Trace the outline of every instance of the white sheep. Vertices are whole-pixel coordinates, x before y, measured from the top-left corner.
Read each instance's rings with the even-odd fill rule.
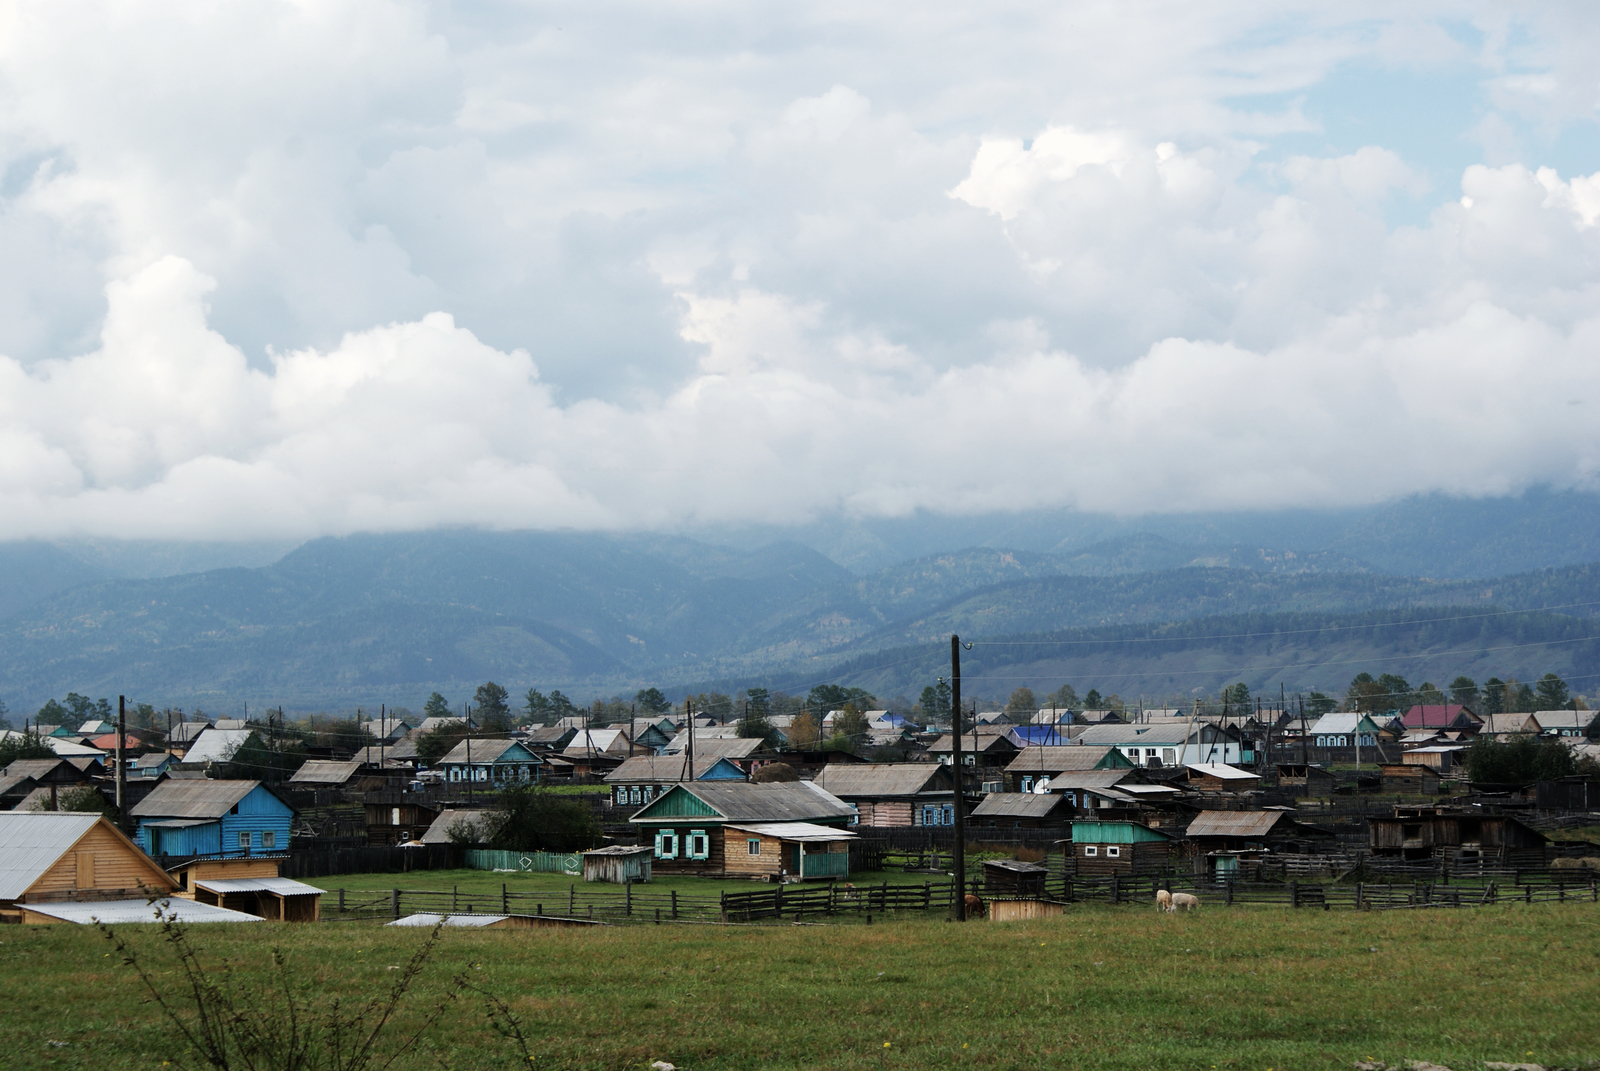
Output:
[[[1172,895],[1170,911],[1191,911],[1197,909],[1200,904],[1199,899],[1192,894],[1179,892]]]
[[[1173,910],[1172,905],[1173,898],[1171,892],[1162,888],[1155,893],[1155,904],[1158,912],[1169,912]]]

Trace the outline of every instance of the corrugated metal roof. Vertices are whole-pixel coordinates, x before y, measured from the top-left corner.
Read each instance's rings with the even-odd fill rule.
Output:
[[[1123,745],[1138,744],[1144,747],[1180,747],[1187,741],[1193,743],[1201,727],[1198,722],[1191,728],[1187,719],[1171,719],[1179,724],[1169,725],[1157,723],[1092,725],[1077,737],[1082,745]]]
[[[990,817],[1045,818],[1065,803],[1061,795],[1044,795],[1032,793],[990,793],[971,811],[971,817],[976,818]]]
[[[964,752],[979,753],[998,747],[1016,748],[1016,744],[1009,738],[1009,724],[1006,725],[979,725],[972,731],[962,733],[962,747]],[[945,732],[928,750],[934,753],[953,752],[953,735]]]
[[[1114,749],[1108,745],[1063,745],[1059,746],[1031,746],[1019,753],[1006,767],[1007,772],[1051,774],[1068,771],[1090,771]]]
[[[438,761],[435,765],[453,764],[467,764],[469,752],[471,765],[497,762],[508,751],[515,747],[521,747],[520,741],[512,739],[490,739],[474,738],[469,741],[463,740],[452,748],[450,752]],[[534,755],[531,760],[515,758],[508,761],[516,762],[539,761]]]
[[[1202,811],[1191,823],[1187,830],[1188,836],[1265,837],[1286,814],[1280,811]]]
[[[218,780],[168,780],[161,784],[141,801],[130,809],[129,814],[135,817],[164,818],[219,818],[259,785],[260,781]]]
[[[447,927],[481,928],[505,921],[514,916],[508,915],[456,914],[442,915],[435,913],[418,913],[387,923],[390,927],[432,927],[443,921]]]
[[[1094,770],[1068,771],[1049,777],[1047,787],[1048,792],[1057,793],[1074,790],[1094,790],[1107,789],[1117,785],[1131,776],[1134,771],[1127,769],[1117,770]]]
[[[732,726],[734,735],[709,735],[697,729],[695,736],[695,751],[697,758],[715,756],[736,759],[744,758],[763,748],[765,742],[759,738],[743,738],[737,736],[737,728]],[[687,731],[678,733],[664,749],[667,754],[675,754],[687,750]],[[573,744],[567,749],[572,750]]]
[[[686,754],[657,756],[636,756],[626,760],[603,778],[608,783],[662,783],[688,779],[688,763]],[[736,779],[744,774],[732,761],[720,756],[713,757],[696,754],[695,780],[705,779],[719,764],[724,764],[719,774],[720,779]]]
[[[1225,780],[1235,780],[1258,779],[1260,775],[1222,763],[1206,763],[1202,764],[1187,764],[1187,769],[1199,773],[1204,776]]]
[[[232,879],[204,879],[196,881],[196,887],[219,893],[267,892],[282,896],[323,894],[325,890],[290,879],[279,877],[257,877]]]
[[[344,784],[357,773],[363,764],[359,758],[347,761],[317,760],[307,760],[289,779],[290,783]]]
[[[3,772],[8,777],[18,775],[30,776],[41,780],[52,772],[66,760],[58,757],[45,759],[22,759],[16,760],[6,766]],[[74,781],[80,781],[84,778],[74,777]]]
[[[159,922],[158,914],[176,915],[179,921],[187,923],[236,922],[261,922],[258,916],[175,897],[153,903],[142,899],[114,901],[32,903],[24,905],[24,909],[68,922],[86,924],[97,922],[120,924]]]
[[[908,796],[931,793],[954,795],[944,765],[924,763],[909,763],[828,764],[816,776],[814,784],[841,798],[857,797]]]
[[[685,792],[700,800],[729,822],[804,821],[826,818],[847,817],[856,813],[853,808],[824,789],[809,782],[748,783],[742,782],[683,782],[644,808],[629,821],[651,821],[650,813],[676,792]]]
[[[246,741],[254,730],[208,728],[196,738],[184,756],[184,763],[225,762],[230,759],[234,751]]]
[[[779,822],[775,823],[763,823],[731,824],[725,828],[797,842],[820,842],[854,838],[857,834],[840,828],[822,826],[805,822]]]
[[[99,814],[48,812],[13,812],[0,812],[0,900],[13,900],[23,895],[29,887],[100,820]]]

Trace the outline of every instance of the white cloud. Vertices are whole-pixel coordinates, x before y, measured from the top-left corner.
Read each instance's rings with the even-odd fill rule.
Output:
[[[493,10],[420,3],[214,6],[16,3],[0,38],[0,538],[77,534],[251,539],[452,523],[615,527],[743,520],[783,522],[833,510],[885,513],[1072,505],[1120,512],[1350,503],[1432,488],[1471,494],[1593,481],[1600,435],[1581,420],[1596,392],[1600,179],[1522,156],[1593,116],[1595,30],[1545,13],[1474,15],[1481,42],[1455,32],[1455,4],[1394,16],[1380,5],[1114,4],[1051,9],[829,5],[754,16],[730,6]],[[1442,189],[1404,144],[1320,148],[1304,95],[1352,62],[1481,81],[1491,159]]]

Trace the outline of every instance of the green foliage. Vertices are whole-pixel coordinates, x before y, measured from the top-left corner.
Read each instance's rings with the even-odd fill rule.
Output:
[[[1573,702],[1567,684],[1556,673],[1546,673],[1537,683],[1535,694],[1538,709],[1547,710],[1566,709]]]
[[[1453,703],[1461,705],[1478,712],[1480,692],[1476,683],[1472,678],[1462,675],[1452,680],[1449,686],[1450,696]]]
[[[304,743],[294,735],[286,732],[257,730],[250,733],[223,765],[219,777],[225,779],[258,780],[270,785],[276,785],[288,779],[306,760]]]
[[[1536,695],[1530,685],[1524,683],[1516,686],[1515,700],[1512,706],[1513,712],[1522,713],[1532,713],[1537,707]]]
[[[1523,739],[1503,744],[1488,738],[1479,738],[1466,750],[1465,757],[1471,781],[1482,784],[1520,784],[1559,779],[1575,772],[1575,760],[1570,749],[1559,741],[1546,738]]]
[[[1097,710],[1104,709],[1104,699],[1096,688],[1091,688],[1084,696],[1084,709]]]
[[[114,802],[92,785],[75,785],[58,790],[54,808],[48,799],[38,801],[34,807],[35,811],[49,811],[103,814],[114,819],[117,811]]]
[[[1030,717],[1036,713],[1039,708],[1038,703],[1032,690],[1026,687],[1021,687],[1014,690],[1011,694],[1006,705],[1005,710],[1008,715],[1022,715]]]
[[[14,761],[25,759],[36,759],[55,758],[55,753],[37,734],[30,731],[26,733],[8,737],[0,741],[0,771]]]
[[[1430,682],[1425,682],[1416,689],[1415,697],[1417,702],[1425,705],[1442,706],[1447,705],[1450,701],[1444,692]]]
[[[570,699],[557,689],[550,692],[549,701],[548,715],[552,723],[575,714],[576,708]]]
[[[308,719],[308,724],[316,742],[320,745],[351,752],[375,744],[376,740],[365,726],[354,717],[334,719],[323,717]]]
[[[1507,700],[1505,682],[1496,677],[1490,677],[1485,683],[1482,695],[1482,709],[1476,712],[1483,714],[1499,714],[1507,711]]]
[[[603,839],[601,829],[587,801],[554,794],[533,786],[519,785],[501,790],[496,807],[489,847],[515,851],[575,852],[596,847]]]
[[[418,760],[421,765],[430,767],[435,765],[459,743],[467,737],[468,729],[464,723],[457,721],[443,723],[418,736],[416,746]]]
[[[1079,708],[1080,699],[1072,685],[1068,683],[1062,685],[1046,698],[1043,705],[1059,710],[1070,710]]]
[[[490,680],[477,688],[474,701],[476,718],[483,731],[490,733],[504,733],[512,728],[509,704],[509,693],[505,688]]]
[[[1360,672],[1352,681],[1346,693],[1345,708],[1350,711],[1365,713],[1373,713],[1390,709],[1389,705],[1388,690],[1367,672]]]
[[[671,711],[672,703],[659,688],[653,686],[637,691],[635,698],[640,710],[652,715],[662,715]],[[766,689],[751,689],[752,699],[758,690],[765,699]]]
[[[1405,678],[1396,674],[1384,673],[1377,678],[1377,682],[1382,690],[1385,704],[1374,709],[1380,711],[1398,711],[1403,713],[1418,702],[1411,686]]]
[[[806,698],[805,707],[820,717],[833,710],[842,710],[847,703],[854,703],[859,710],[875,709],[878,701],[870,692],[858,687],[844,687],[834,684],[823,684],[812,687]]]
[[[530,722],[543,724],[547,723],[549,708],[549,698],[535,688],[529,688],[524,697],[523,710]]]
[[[1319,691],[1313,691],[1305,698],[1304,705],[1308,717],[1318,718],[1335,710],[1338,705],[1337,700]]]
[[[846,703],[843,709],[834,718],[831,728],[831,736],[827,748],[849,751],[856,751],[866,744],[870,726],[865,714],[860,711],[854,703]]]
[[[436,691],[430,694],[423,707],[424,718],[446,718],[452,716],[452,711],[449,703],[444,696]]]
[[[49,725],[66,725],[72,721],[73,713],[54,699],[50,699],[38,710],[35,716],[35,723]],[[75,729],[81,725],[81,721],[70,726]]]
[[[1237,715],[1242,708],[1249,708],[1251,701],[1251,695],[1248,686],[1243,682],[1238,682],[1224,689],[1221,697],[1226,709],[1229,709],[1232,714]]]

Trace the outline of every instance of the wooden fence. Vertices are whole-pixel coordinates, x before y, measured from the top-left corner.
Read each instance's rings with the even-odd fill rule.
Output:
[[[388,846],[369,846],[315,850],[293,850],[280,866],[280,876],[302,880],[360,873],[407,873],[416,871],[454,869],[462,867],[464,849],[452,844],[437,844],[414,848],[404,848]]]
[[[574,876],[582,876],[582,855],[575,853],[568,853],[533,851],[524,852],[484,849],[468,849],[465,853],[465,866],[480,870],[538,873],[559,873]]]

